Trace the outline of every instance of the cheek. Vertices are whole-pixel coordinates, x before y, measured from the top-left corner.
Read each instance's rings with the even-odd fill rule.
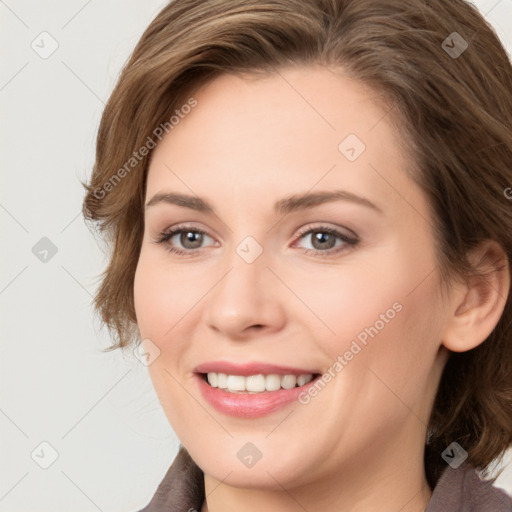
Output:
[[[142,253],[135,272],[134,285],[134,304],[138,326],[142,339],[148,338],[153,339],[158,331],[158,326],[163,320],[160,311],[163,297],[158,285],[157,272],[154,266],[147,263]]]
[[[313,281],[316,287],[306,286],[297,289],[308,305],[331,331],[327,336],[316,336],[333,363],[340,355],[344,356],[353,371],[367,372],[368,367],[398,389],[405,392],[413,376],[417,376],[418,388],[422,386],[421,379],[426,378],[434,363],[442,335],[443,307],[439,297],[434,266],[426,248],[423,253],[405,248],[395,250],[381,251],[378,257],[348,268],[331,275],[319,275]]]
[[[369,299],[363,307],[353,311],[353,328],[342,341],[341,345],[346,350],[345,354],[352,359],[348,364],[346,375],[350,379],[346,383],[355,395],[360,387],[364,391],[368,417],[375,413],[399,417],[408,414],[409,408],[415,411],[416,415],[427,423],[429,412],[429,399],[432,385],[437,381],[437,358],[442,334],[441,305],[436,300],[436,288],[433,279],[425,281],[413,291],[416,279],[388,282],[389,288],[382,289],[378,294]]]
[[[177,268],[170,269],[142,250],[134,278],[134,302],[139,332],[142,340],[148,339],[159,349],[159,355],[147,368],[156,394],[169,423],[182,439],[187,439],[187,430],[190,426],[187,419],[191,414],[190,395],[184,390],[192,385],[186,381],[187,377],[182,367],[189,348],[185,331],[191,328],[191,322],[195,322],[193,305],[201,295],[197,285],[192,286],[186,275]]]
[[[354,339],[358,339],[362,345],[374,337],[381,337],[383,333],[390,330],[389,326],[398,322],[405,304],[409,299],[406,295],[412,287],[404,275],[399,279],[390,271],[384,272],[385,265],[376,269],[374,263],[367,265],[358,263],[356,267],[348,265],[332,269],[330,274],[321,269],[316,274],[310,271],[308,280],[290,275],[287,280],[310,312],[306,312],[296,318],[305,323],[315,339],[325,347],[332,359],[349,348]],[[319,326],[313,331],[313,325]]]
[[[196,275],[192,276],[177,266],[171,267],[162,262],[162,258],[153,257],[142,250],[134,278],[134,303],[139,330],[143,337],[161,341],[173,336],[171,330],[181,328],[176,324],[185,316],[194,316],[193,307],[205,293],[200,284],[202,280]]]

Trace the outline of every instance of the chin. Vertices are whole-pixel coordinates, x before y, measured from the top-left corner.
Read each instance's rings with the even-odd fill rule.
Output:
[[[274,490],[292,487],[305,482],[312,474],[311,468],[306,467],[304,457],[304,450],[292,449],[283,439],[273,443],[264,437],[268,435],[263,433],[258,436],[244,436],[243,439],[235,438],[223,443],[218,443],[210,438],[207,442],[207,446],[200,446],[205,443],[193,443],[187,449],[192,458],[205,474],[234,487]],[[289,459],[284,457],[284,451],[294,455]],[[254,442],[246,441],[251,438]],[[285,451],[284,446],[289,446]],[[213,444],[217,448],[212,448]]]

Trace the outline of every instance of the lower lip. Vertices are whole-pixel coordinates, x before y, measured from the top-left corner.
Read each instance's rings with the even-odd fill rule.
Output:
[[[228,415],[246,418],[254,418],[270,414],[283,408],[293,402],[298,400],[299,395],[316,382],[317,378],[302,386],[289,389],[283,389],[252,394],[239,392],[234,393],[210,386],[204,379],[202,375],[196,374],[200,391],[207,402],[208,402],[218,411]]]

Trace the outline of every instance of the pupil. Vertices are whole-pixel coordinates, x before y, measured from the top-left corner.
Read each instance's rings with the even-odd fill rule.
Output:
[[[315,236],[315,241],[318,242],[323,242],[327,241],[327,244],[321,244],[320,247],[323,245],[328,247],[331,248],[333,239],[329,233],[317,232]],[[331,237],[330,243],[329,245],[329,237]]]
[[[187,247],[187,243],[192,243],[200,241],[199,242],[199,247],[200,245],[202,234],[200,233],[191,232],[187,232],[183,234],[185,235],[185,241],[184,246]],[[197,247],[193,247],[191,248],[195,248]],[[183,239],[182,242],[183,244]]]

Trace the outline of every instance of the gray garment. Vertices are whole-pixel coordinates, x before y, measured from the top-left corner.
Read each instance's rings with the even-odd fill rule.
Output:
[[[474,468],[466,464],[463,464],[456,470],[448,466],[440,478],[433,491],[431,499],[425,512],[512,512],[512,499],[503,491],[495,487],[489,482],[481,480]],[[162,480],[149,504],[138,512],[200,512],[204,499],[204,476],[199,467],[195,464],[186,450],[181,447],[173,463]]]
[[[458,469],[453,469],[449,466],[445,470],[434,489],[430,502],[425,512],[512,512],[512,498],[503,491],[493,486],[490,481],[481,480],[474,468],[466,464],[462,464]]]

